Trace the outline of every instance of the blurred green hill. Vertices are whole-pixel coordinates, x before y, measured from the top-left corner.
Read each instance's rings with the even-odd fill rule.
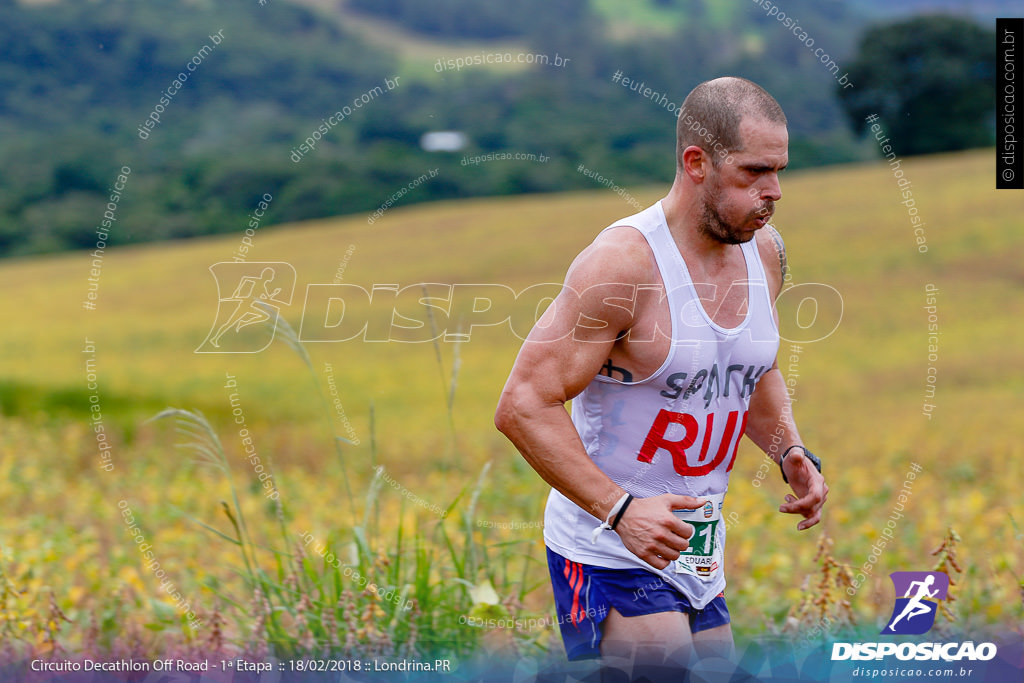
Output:
[[[756,2],[544,0],[509,3],[330,0],[227,2],[80,0],[23,4],[0,0],[0,257],[95,247],[99,236],[112,245],[234,232],[250,228],[261,197],[272,196],[259,226],[330,216],[372,212],[381,206],[466,197],[591,189],[596,182],[575,170],[582,164],[622,187],[665,182],[673,176],[674,106],[697,82],[726,73],[752,78],[775,95],[789,116],[793,168],[871,159],[878,151],[849,131],[836,96],[836,78],[800,40]],[[857,37],[873,16],[858,3],[793,0],[786,8],[840,66],[851,61]],[[431,153],[420,147],[423,134],[449,129],[463,133],[464,148]],[[649,97],[611,81],[616,72],[665,97]],[[131,169],[123,190],[113,191],[122,166]],[[474,156],[510,155],[472,164]],[[432,180],[409,186],[435,168]]]

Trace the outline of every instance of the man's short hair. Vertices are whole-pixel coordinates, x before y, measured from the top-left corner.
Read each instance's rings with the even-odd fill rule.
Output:
[[[786,126],[787,120],[777,101],[765,90],[751,81],[737,77],[722,77],[699,84],[689,94],[684,101],[677,120],[677,168],[682,168],[683,150],[692,145],[700,147],[711,156],[713,165],[717,167],[732,152],[743,151],[739,128],[743,116],[750,116]]]

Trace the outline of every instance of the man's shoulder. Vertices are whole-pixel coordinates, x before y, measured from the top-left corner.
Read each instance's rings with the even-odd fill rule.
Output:
[[[755,243],[769,283],[776,293],[781,286],[788,267],[785,244],[777,229],[772,224],[768,224],[755,234]]]
[[[601,232],[587,248],[580,254],[575,265],[582,266],[593,278],[606,282],[620,282],[626,284],[650,284],[657,271],[653,253],[644,234],[634,226],[627,222],[621,222],[613,225]]]

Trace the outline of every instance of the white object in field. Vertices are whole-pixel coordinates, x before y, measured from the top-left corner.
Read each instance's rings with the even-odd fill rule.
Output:
[[[422,149],[429,152],[442,151],[452,152],[462,150],[468,142],[468,137],[460,131],[432,131],[421,136],[420,144]]]

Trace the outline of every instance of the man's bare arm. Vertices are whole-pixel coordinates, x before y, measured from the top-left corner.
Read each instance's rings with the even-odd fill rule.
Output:
[[[773,460],[778,463],[780,458],[790,447],[803,445],[793,415],[791,401],[781,372],[776,361],[771,369],[762,376],[751,398],[746,435]],[[820,521],[822,507],[827,497],[828,489],[823,477],[804,454],[802,448],[795,448],[786,455],[783,468],[796,496],[787,494],[783,505],[779,508],[781,512],[800,514],[805,518],[797,524],[800,531],[809,528]],[[773,301],[779,296],[786,269],[786,255],[784,242],[772,226],[765,228],[768,238],[760,240],[758,244],[762,260],[764,264]],[[773,304],[773,315],[778,326],[778,315]]]
[[[543,479],[587,512],[603,521],[625,491],[604,474],[589,457],[563,404],[581,392],[606,363],[617,338],[632,326],[635,313],[620,304],[623,299],[632,301],[636,283],[642,281],[649,268],[650,257],[642,237],[629,227],[604,233],[574,261],[569,270],[563,290],[534,327],[521,350],[500,398],[495,417],[496,426],[508,437]],[[671,514],[671,510],[699,506],[694,498],[669,494],[633,501],[616,529],[626,548],[653,566],[663,569],[685,549],[694,529]],[[607,300],[618,300],[620,305],[613,305]]]
[[[803,446],[792,415],[792,408],[783,377],[776,365],[761,378],[751,398],[746,435],[776,462],[790,446]],[[808,458],[803,455],[802,448],[795,448],[786,455],[784,465],[786,475],[796,496],[787,493],[784,504],[779,507],[780,512],[800,514],[805,518],[796,527],[802,531],[820,522],[822,507],[827,497],[828,489],[823,477]]]

